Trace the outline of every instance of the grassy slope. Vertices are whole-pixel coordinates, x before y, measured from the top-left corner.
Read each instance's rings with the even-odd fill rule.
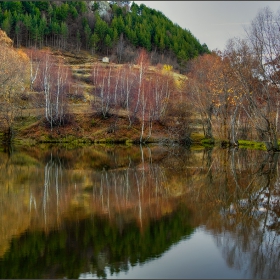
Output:
[[[55,142],[107,142],[133,142],[139,139],[141,130],[140,123],[135,123],[130,127],[124,110],[116,112],[113,111],[113,116],[107,119],[104,119],[96,115],[91,106],[92,95],[88,94],[92,91],[92,85],[88,82],[88,78],[91,72],[92,63],[99,61],[86,52],[82,52],[78,55],[67,52],[54,52],[55,55],[63,58],[66,64],[70,66],[75,80],[83,90],[83,98],[78,100],[70,100],[70,111],[73,116],[68,124],[63,127],[51,129],[47,128],[44,122],[44,109],[40,108],[23,110],[23,118],[17,126],[16,141],[20,143]],[[167,131],[165,127],[158,123],[154,123],[151,137],[149,139],[150,142],[158,142],[168,137]],[[187,77],[174,72],[173,74],[178,83]],[[110,64],[115,67],[122,67],[122,65]],[[150,66],[151,72],[155,71],[155,67]],[[145,130],[147,136],[149,130]]]
[[[98,59],[85,52],[81,52],[79,55],[68,52],[54,52],[54,54],[63,58],[66,64],[70,66],[75,80],[83,90],[83,97],[78,100],[70,100],[70,106],[71,120],[67,125],[53,129],[47,128],[44,122],[44,109],[40,108],[23,110],[23,118],[16,126],[16,135],[15,142],[23,144],[35,144],[39,142],[57,142],[77,144],[78,143],[130,143],[139,141],[141,130],[141,126],[139,122],[134,123],[132,127],[129,127],[129,123],[124,110],[113,113],[112,118],[104,119],[96,115],[91,105],[92,97],[90,93],[93,87],[87,80],[90,75],[93,62],[98,62]],[[151,136],[147,142],[164,142],[168,137],[168,129],[160,123],[154,123]],[[204,139],[201,126],[197,121],[191,136],[193,143],[205,146],[213,146],[213,141],[208,139]],[[265,148],[263,143],[252,141],[247,141],[239,140],[239,148],[259,149],[264,150]],[[172,71],[172,73],[178,86],[187,77]],[[150,73],[156,71],[155,67],[150,66]],[[118,67],[123,67],[120,65],[111,63],[111,66]],[[144,136],[149,134],[147,126],[144,135]]]

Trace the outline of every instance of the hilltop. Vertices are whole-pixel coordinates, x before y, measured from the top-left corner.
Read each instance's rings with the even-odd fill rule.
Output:
[[[123,63],[134,63],[137,58],[137,50],[143,47],[149,54],[151,63],[155,65],[159,63],[172,65],[174,69],[185,72],[186,62],[191,59],[204,53],[209,53],[207,45],[199,42],[191,32],[175,24],[159,11],[149,8],[143,4],[138,5],[129,1],[2,1],[0,5],[0,26],[14,42],[15,47],[49,47],[61,50],[74,51],[78,53],[82,50],[90,51],[92,55],[109,56],[112,62]]]

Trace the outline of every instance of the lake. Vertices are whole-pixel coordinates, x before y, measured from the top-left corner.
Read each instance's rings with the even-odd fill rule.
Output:
[[[266,152],[246,149],[230,149],[193,147],[189,149],[183,147],[147,146],[101,146],[77,147],[54,145],[42,145],[35,147],[15,147],[11,153],[0,152],[0,278],[10,279],[15,278],[78,278],[82,279],[105,278],[280,278],[280,240],[279,236],[280,206],[279,154],[270,154]]]

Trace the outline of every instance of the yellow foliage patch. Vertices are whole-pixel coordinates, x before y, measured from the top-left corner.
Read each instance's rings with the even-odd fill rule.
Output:
[[[5,32],[2,30],[0,30],[0,46],[6,46],[11,47],[13,43],[13,41],[7,36],[6,32]]]
[[[168,71],[172,71],[173,70],[173,66],[166,64],[164,64],[163,69],[163,70]]]

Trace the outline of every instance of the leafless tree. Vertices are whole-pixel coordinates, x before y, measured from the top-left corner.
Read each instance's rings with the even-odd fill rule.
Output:
[[[268,150],[278,150],[279,148],[277,140],[279,125],[279,93],[280,77],[279,73],[280,57],[280,34],[279,30],[280,26],[280,10],[275,15],[268,6],[258,13],[256,17],[251,23],[250,27],[246,29],[247,39],[256,63],[253,70],[255,75],[261,83],[255,99],[251,98],[250,100],[250,104],[255,117],[258,121],[258,126],[256,127],[266,144]]]
[[[54,126],[60,126],[64,124],[68,111],[67,112],[68,104],[67,94],[71,84],[71,79],[70,72],[69,68],[65,66],[61,60],[57,60],[48,52],[42,52],[41,54],[42,58],[39,67],[39,76],[36,80],[34,86],[38,91],[42,90],[44,94],[45,104],[45,117],[48,124],[49,124],[52,130]]]

